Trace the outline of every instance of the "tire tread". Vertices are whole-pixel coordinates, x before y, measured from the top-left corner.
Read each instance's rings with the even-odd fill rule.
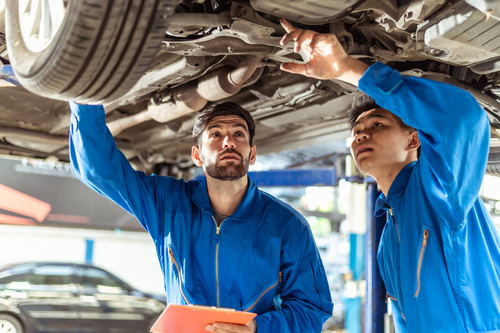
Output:
[[[132,88],[148,68],[159,50],[168,22],[177,2],[176,0],[87,0],[83,1],[70,2],[72,12],[63,24],[65,28],[54,42],[58,44],[46,52],[51,52],[41,67],[18,77],[23,86],[34,93],[59,100],[71,100],[82,103],[93,104],[110,102],[122,96]],[[17,0],[6,0],[12,2]]]

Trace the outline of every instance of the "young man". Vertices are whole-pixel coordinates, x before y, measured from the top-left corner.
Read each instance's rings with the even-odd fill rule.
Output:
[[[488,117],[470,94],[453,86],[419,78],[405,77],[379,62],[370,67],[346,54],[334,35],[296,29],[283,19],[282,24],[288,32],[281,42],[295,41],[295,52],[302,48],[311,60],[306,64],[282,64],[283,70],[323,79],[339,79],[357,86],[375,100],[362,102],[350,114],[352,139],[351,152],[360,171],[374,177],[383,192],[377,201],[375,215],[390,214],[381,238],[377,257],[380,270],[387,289],[387,297],[393,305],[394,324],[397,332],[500,332],[500,238],[482,201],[478,196],[486,166],[490,136]],[[422,152],[418,158],[419,146]]]
[[[247,325],[235,325],[223,323],[206,326],[208,331],[220,333],[239,332],[244,333],[261,332],[321,332],[323,322],[332,315],[333,307],[324,269],[309,226],[303,217],[287,205],[266,193],[259,190],[247,175],[248,167],[256,160],[256,148],[252,143],[255,127],[250,113],[233,103],[222,103],[206,110],[198,117],[193,133],[195,145],[192,149],[192,158],[196,165],[202,167],[207,179],[200,181],[186,181],[134,171],[125,157],[116,147],[112,136],[106,127],[104,109],[100,106],[87,106],[70,103],[72,112],[70,134],[70,153],[72,168],[77,177],[97,192],[110,199],[135,216],[153,238],[164,277],[168,303],[176,304],[191,304],[216,306],[257,313],[257,317]]]

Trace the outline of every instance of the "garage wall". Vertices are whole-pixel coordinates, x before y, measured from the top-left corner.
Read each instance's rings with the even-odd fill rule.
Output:
[[[158,262],[154,245],[148,234],[143,232],[94,230],[82,229],[43,227],[0,225],[0,266],[13,263],[32,261],[48,261],[85,263],[87,247],[87,239],[93,240],[93,264],[109,271],[141,291],[164,294],[163,281],[160,266]]]

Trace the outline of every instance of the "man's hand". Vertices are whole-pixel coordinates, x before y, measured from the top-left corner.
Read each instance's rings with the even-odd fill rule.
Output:
[[[287,33],[281,40],[281,45],[287,44],[290,40],[294,40],[294,51],[297,52],[301,49],[305,52],[310,60],[305,64],[287,63],[281,64],[281,69],[285,71],[303,75],[320,79],[338,79],[352,84],[357,86],[359,80],[369,66],[347,55],[342,46],[335,35],[327,33],[322,34],[309,30],[297,29],[288,22],[284,18],[280,19],[281,24]]]
[[[212,325],[208,325],[206,326],[206,330],[211,332],[218,333],[255,333],[257,329],[257,325],[255,319],[253,319],[246,325],[242,325],[226,323],[215,323]]]

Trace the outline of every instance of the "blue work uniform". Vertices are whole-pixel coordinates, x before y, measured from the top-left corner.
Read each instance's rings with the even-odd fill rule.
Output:
[[[375,215],[389,213],[379,246],[377,258],[381,274],[386,286],[388,299],[392,302],[396,332],[500,332],[500,237],[479,194],[487,162],[490,135],[487,115],[470,93],[451,85],[415,77],[404,77],[398,72],[378,62],[369,68],[360,81],[359,88],[373,98],[381,106],[401,118],[404,123],[417,129],[421,143],[421,155],[418,161],[410,163],[402,169],[393,182],[386,196],[382,194],[377,200]]]
[[[110,199],[135,216],[153,238],[164,278],[164,285],[169,303],[218,306],[257,313],[258,332],[320,332],[323,324],[332,314],[333,305],[324,268],[310,228],[306,220],[292,208],[274,197],[258,189],[253,181],[248,178],[248,188],[236,211],[218,227],[215,220],[208,194],[206,180],[190,181],[155,175],[147,176],[142,172],[134,171],[125,157],[117,148],[113,137],[105,125],[105,116],[103,106],[86,106],[70,103],[72,111],[70,133],[70,154],[72,169],[79,179],[100,194]]]

